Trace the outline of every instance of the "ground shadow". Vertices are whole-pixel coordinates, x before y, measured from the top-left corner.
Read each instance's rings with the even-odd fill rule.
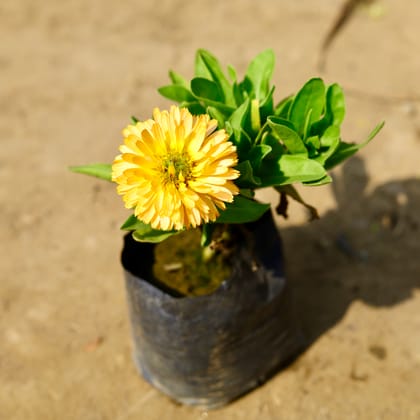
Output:
[[[353,158],[344,165],[341,175],[334,178],[333,189],[337,202],[337,209],[328,213],[320,219],[308,225],[280,230],[284,243],[287,264],[286,271],[293,288],[297,312],[308,346],[342,318],[350,304],[356,300],[361,300],[367,304],[380,307],[391,306],[408,299],[416,288],[420,288],[419,230],[420,226],[420,181],[413,178],[387,183],[377,188],[372,193],[367,193],[368,178],[363,161],[358,158]]]

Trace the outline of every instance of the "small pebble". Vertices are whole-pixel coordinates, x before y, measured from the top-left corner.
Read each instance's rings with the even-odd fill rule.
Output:
[[[386,359],[387,355],[387,353],[386,348],[380,345],[371,345],[369,348],[369,352],[375,357],[380,360],[382,360]]]

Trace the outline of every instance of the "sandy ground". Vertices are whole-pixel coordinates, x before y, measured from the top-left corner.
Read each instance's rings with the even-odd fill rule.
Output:
[[[0,4],[0,140],[1,259],[0,310],[0,420],[97,419],[127,420],[142,419],[420,419],[420,263],[419,258],[420,154],[420,3],[416,0],[380,0],[358,9],[331,44],[324,71],[317,68],[321,44],[344,1],[332,0],[288,2],[279,0],[183,1],[56,1],[2,0]],[[148,117],[153,106],[167,107],[169,103],[156,92],[156,88],[167,83],[167,72],[170,67],[190,77],[195,49],[202,47],[211,50],[226,64],[234,64],[242,75],[248,61],[262,50],[272,46],[278,58],[274,77],[278,98],[295,91],[307,78],[320,74],[327,82],[339,81],[347,93],[348,114],[344,128],[345,141],[360,141],[377,122],[386,119],[386,128],[372,144],[335,174],[334,186],[301,190],[307,200],[319,208],[322,220],[307,225],[304,211],[296,205],[289,221],[279,220],[288,260],[288,276],[293,285],[300,322],[310,344],[307,351],[268,383],[225,408],[210,412],[176,405],[140,379],[133,367],[123,281],[119,260],[122,237],[118,227],[127,215],[112,185],[67,172],[67,165],[110,161],[115,156],[121,130],[131,116]]]

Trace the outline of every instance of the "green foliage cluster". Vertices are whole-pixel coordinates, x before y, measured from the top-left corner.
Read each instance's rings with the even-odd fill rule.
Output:
[[[249,65],[243,80],[239,82],[234,68],[230,66],[226,75],[217,59],[209,52],[201,49],[196,53],[195,76],[189,83],[181,76],[173,71],[169,73],[172,84],[158,89],[163,96],[179,103],[181,107],[186,107],[194,114],[207,113],[218,122],[219,128],[225,128],[232,142],[236,145],[240,163],[237,167],[242,176],[235,182],[240,188],[253,190],[264,187],[279,186],[300,182],[306,185],[321,185],[332,181],[327,171],[355,153],[372,139],[382,127],[383,122],[374,129],[365,142],[358,144],[350,144],[341,140],[340,127],[345,115],[345,103],[342,89],[336,84],[326,86],[320,78],[311,79],[294,95],[288,96],[275,105],[274,98],[275,87],[270,85],[275,59],[273,51],[269,49],[259,54]]]
[[[345,103],[343,91],[338,84],[327,85],[319,78],[312,78],[295,94],[288,96],[276,103],[274,99],[275,88],[271,83],[275,61],[274,52],[270,49],[263,51],[250,62],[243,79],[239,82],[236,70],[230,65],[225,73],[216,57],[201,48],[196,55],[194,76],[190,82],[174,71],[169,72],[171,84],[158,89],[160,94],[186,108],[193,114],[207,113],[218,122],[219,128],[224,128],[237,148],[239,163],[236,168],[240,171],[240,178],[235,181],[241,191],[220,215],[215,223],[243,223],[257,220],[269,208],[269,204],[263,204],[253,199],[255,190],[260,188],[273,187],[281,194],[288,195],[314,210],[303,201],[291,184],[300,183],[310,186],[322,185],[332,181],[327,171],[351,156],[367,144],[382,129],[383,123],[377,125],[364,142],[356,144],[342,141],[340,129],[345,113]],[[158,242],[177,232],[164,232],[155,230],[131,216],[121,228],[134,231],[134,238],[143,241]],[[110,165],[72,167],[73,171],[110,179]],[[203,228],[203,233],[211,233],[209,226]],[[208,242],[204,235],[203,244]]]

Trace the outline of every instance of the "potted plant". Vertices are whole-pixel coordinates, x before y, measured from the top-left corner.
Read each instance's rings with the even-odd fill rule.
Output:
[[[154,109],[151,118],[132,121],[123,131],[124,141],[113,164],[94,164],[70,167],[74,171],[115,182],[127,208],[134,212],[121,227],[127,231],[122,256],[134,343],[134,360],[145,379],[179,402],[211,408],[226,404],[264,381],[302,349],[302,341],[293,311],[289,287],[284,275],[281,241],[272,217],[270,206],[255,199],[256,189],[272,187],[279,193],[278,213],[286,215],[288,196],[309,208],[312,218],[317,218],[316,209],[305,203],[293,186],[294,182],[314,187],[331,182],[328,171],[355,153],[375,136],[384,124],[379,124],[362,144],[354,144],[341,141],[340,127],[345,111],[343,91],[337,84],[326,86],[320,78],[312,78],[296,93],[276,103],[274,99],[274,87],[270,83],[275,61],[272,50],[263,51],[249,64],[243,80],[239,81],[235,69],[229,66],[227,76],[217,59],[210,52],[200,49],[196,54],[194,78],[188,82],[176,72],[170,71],[171,84],[158,89],[162,95],[179,103],[166,110]]]

